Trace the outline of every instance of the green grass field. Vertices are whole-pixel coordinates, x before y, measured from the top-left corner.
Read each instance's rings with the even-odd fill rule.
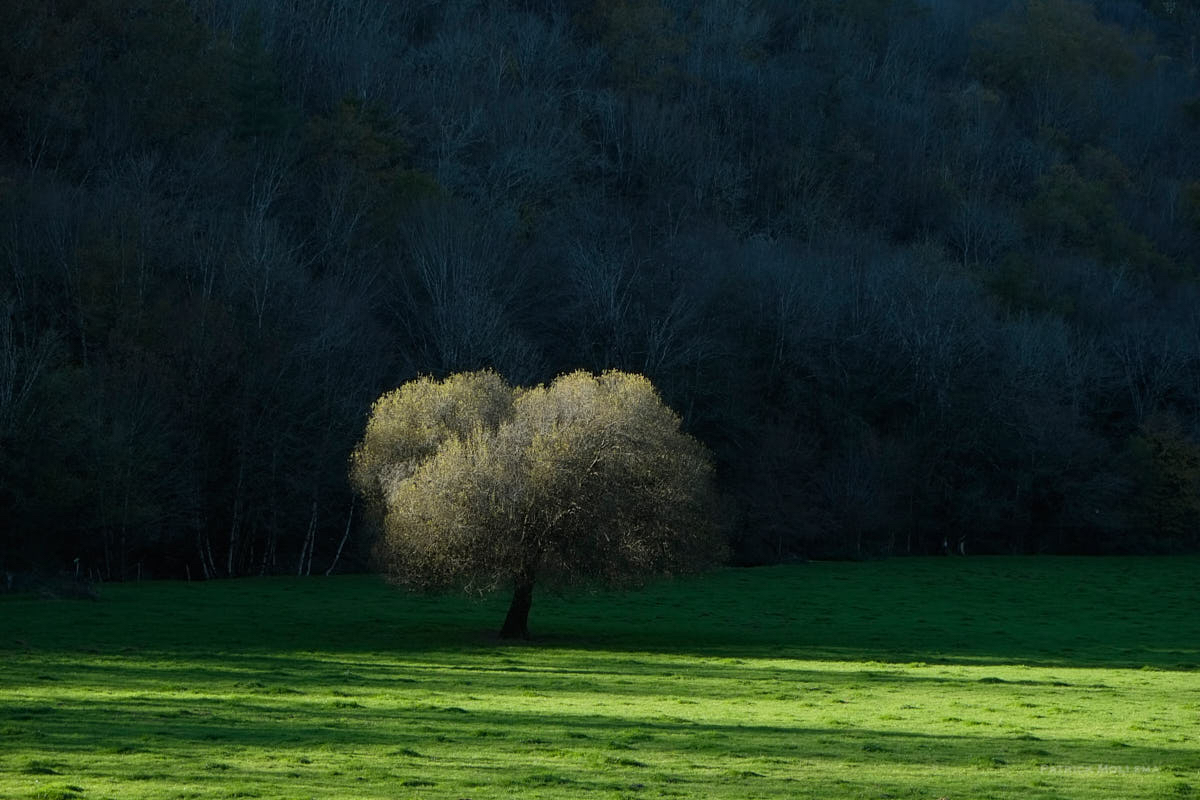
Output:
[[[105,585],[99,601],[0,597],[0,797],[7,798],[840,798],[1200,798],[1200,559],[959,558],[812,564],[721,573],[654,585],[637,593],[534,597],[533,644],[500,644],[490,635],[503,619],[504,598],[408,597],[369,577]]]

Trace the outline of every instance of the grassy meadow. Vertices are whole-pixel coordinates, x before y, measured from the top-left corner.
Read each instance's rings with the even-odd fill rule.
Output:
[[[618,594],[534,595],[534,643],[502,644],[491,635],[503,619],[505,598],[408,597],[370,576],[104,585],[99,601],[0,596],[0,798],[823,798],[1064,798],[1200,798],[1200,558],[947,558],[728,570]]]

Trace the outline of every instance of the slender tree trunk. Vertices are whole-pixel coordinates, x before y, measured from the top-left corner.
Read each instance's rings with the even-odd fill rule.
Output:
[[[352,499],[345,530],[338,547],[334,558],[324,575],[329,576],[333,571],[337,564],[345,544],[351,531],[351,523],[353,518],[354,506],[354,499]]]
[[[309,540],[307,535],[303,541],[302,549],[299,560],[296,576],[302,576],[303,574],[304,565],[309,545]]]
[[[533,579],[520,578],[516,585],[511,603],[507,615],[500,633],[500,638],[507,639],[529,639],[528,618],[532,603]]]
[[[245,464],[244,456],[240,456],[237,484],[232,513],[232,519],[230,531],[229,546],[227,557],[226,577],[235,577],[234,562],[241,522],[242,490],[244,478]]]
[[[204,579],[207,580],[216,577],[216,570],[211,550],[211,543],[208,539],[207,534],[198,530],[197,533],[197,543]]]
[[[317,522],[317,514],[318,506],[315,498],[312,504],[312,510],[310,520],[310,524],[303,545],[297,572],[298,577],[305,575],[306,559],[307,557],[307,563],[308,573],[311,574],[311,564],[312,554],[315,543],[315,530]]]

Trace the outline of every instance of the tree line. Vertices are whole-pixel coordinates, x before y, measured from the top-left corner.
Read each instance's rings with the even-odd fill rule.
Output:
[[[0,568],[58,570],[74,563],[106,579],[322,572],[366,567],[372,534],[346,480],[349,459],[375,397],[411,379],[491,367],[516,385],[536,385],[577,369],[646,374],[693,435],[712,449],[732,555],[738,563],[942,552],[1174,552],[1200,547],[1200,150],[1200,6],[1193,0],[997,0],[968,4],[923,0],[185,0],[10,0],[0,10]]]

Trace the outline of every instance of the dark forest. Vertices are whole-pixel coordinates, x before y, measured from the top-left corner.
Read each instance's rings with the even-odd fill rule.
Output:
[[[368,567],[372,533],[347,481],[348,460],[375,397],[414,377],[491,367],[515,384],[539,384],[572,369],[642,372],[715,456],[723,519],[736,563],[937,553],[1162,553],[1200,550],[1200,4],[1193,0],[700,0],[4,0],[0,19],[0,570],[80,571],[107,580],[319,573]]]

